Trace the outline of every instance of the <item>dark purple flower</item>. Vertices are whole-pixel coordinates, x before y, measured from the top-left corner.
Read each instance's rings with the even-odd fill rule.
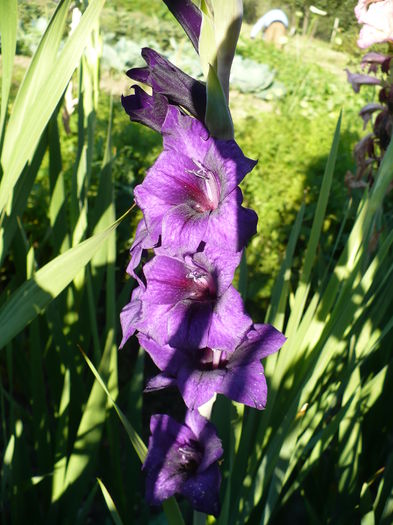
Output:
[[[385,109],[376,117],[374,125],[374,132],[379,144],[380,148],[385,151],[388,147],[393,133],[393,117],[389,110]]]
[[[205,251],[179,257],[157,255],[149,262],[145,264],[143,269],[146,280],[146,289],[139,287],[134,291],[130,302],[121,312],[121,321],[123,332],[122,345],[137,330],[153,338],[161,345],[169,344],[179,348],[184,346],[219,348],[230,352],[234,350],[252,323],[251,319],[245,312],[243,302],[238,292],[231,284],[235,270],[239,262],[241,254],[218,250],[214,253],[206,247]]]
[[[381,85],[381,81],[378,78],[363,74],[352,73],[347,69],[346,70],[348,80],[351,84],[354,92],[359,93],[361,85]]]
[[[381,68],[382,72],[387,73],[389,70],[392,57],[390,56],[375,52],[369,52],[362,57],[361,66],[364,68],[367,64],[369,67],[368,72],[376,73],[379,65]]]
[[[147,67],[130,69],[126,74],[133,80],[144,83],[150,86],[153,91],[153,95],[159,95],[164,96],[170,104],[183,107],[192,115],[202,122],[204,121],[206,108],[206,88],[205,84],[192,78],[174,65],[161,55],[152,49],[143,47],[141,55],[147,63]]]
[[[217,436],[214,426],[204,418],[196,411],[188,411],[183,425],[167,415],[153,415],[150,424],[151,436],[149,440],[148,454],[142,468],[146,474],[146,500],[153,505],[158,505],[168,498],[176,494],[181,494],[189,500],[195,510],[216,516],[220,513],[219,490],[221,479],[218,463],[223,454],[221,442]]]
[[[266,325],[254,325],[247,333],[235,351],[231,353],[215,349],[208,348],[198,349],[190,347],[176,349],[168,345],[162,347],[150,338],[142,334],[138,336],[140,344],[149,354],[162,373],[150,380],[145,391],[157,390],[169,386],[177,386],[180,391],[187,406],[192,409],[199,407],[211,399],[215,393],[223,394],[233,400],[258,409],[265,408],[267,396],[267,387],[263,368],[259,360],[279,350],[286,340],[284,336],[272,326]]]
[[[162,129],[164,140],[164,150],[147,174],[143,183],[135,188],[135,200],[143,212],[148,230],[152,236],[162,235],[162,245],[173,251],[178,251],[182,246],[190,251],[196,251],[201,241],[216,246],[223,246],[227,250],[240,251],[256,231],[257,217],[254,211],[242,207],[242,193],[238,186],[246,174],[255,166],[256,162],[245,157],[234,140],[217,140],[209,136],[206,128],[198,121],[182,114],[175,107],[170,107]]]
[[[199,40],[202,18],[200,10],[197,7],[191,0],[164,0],[164,1],[168,8],[172,13],[183,28],[198,53]]]
[[[372,116],[372,114],[376,111],[383,110],[384,108],[385,107],[378,103],[369,103],[360,110],[359,115],[363,119],[364,123],[364,127],[363,128],[364,130],[367,124],[370,120]]]
[[[161,128],[166,116],[168,105],[168,101],[164,96],[157,94],[149,95],[142,89],[138,85],[133,86],[134,94],[125,97],[121,96],[121,101],[126,113],[130,116],[130,120],[146,125],[156,131],[161,132]]]

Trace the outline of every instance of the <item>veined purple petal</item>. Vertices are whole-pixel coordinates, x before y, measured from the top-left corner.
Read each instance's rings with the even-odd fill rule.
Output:
[[[164,96],[170,103],[184,108],[203,123],[206,109],[206,89],[205,84],[192,78],[177,67],[164,57],[152,49],[148,48],[142,48],[142,56],[147,64],[147,68],[133,68],[127,71],[127,75],[134,80],[145,83],[152,87],[153,95],[158,94]]]
[[[200,10],[197,7],[191,0],[164,0],[164,1],[168,8],[183,28],[193,45],[196,51],[199,52],[199,40],[202,18]]]
[[[143,267],[146,280],[146,289],[140,297],[143,306],[136,328],[144,334],[154,339],[160,344],[170,344],[177,347],[200,347],[216,345],[219,340],[224,350],[233,350],[251,323],[251,319],[244,313],[244,307],[239,294],[230,284],[240,259],[241,253],[215,251],[206,247],[206,251],[177,257],[162,254],[158,254]],[[229,320],[225,326],[225,317]]]
[[[183,347],[188,344],[193,347],[203,347],[207,345],[208,337],[212,316],[212,312],[214,307],[213,303],[202,303],[187,301],[189,302],[178,302],[171,310],[168,316],[167,325],[168,338],[167,341],[171,346],[178,346]]]
[[[193,281],[188,276],[188,269],[181,261],[175,258],[163,256],[156,256],[150,262],[146,264],[144,270],[147,281],[147,289],[144,297],[144,301],[155,304],[164,304],[173,305],[184,299],[188,299],[193,292]]]
[[[232,191],[255,166],[257,161],[245,157],[240,148],[234,140],[222,140],[209,137],[209,133],[203,124],[198,121],[180,113],[178,109],[174,107],[170,107],[167,113],[162,129],[165,149],[176,152],[180,151],[186,156],[214,171],[220,170],[221,178],[225,178],[226,188],[226,194]]]
[[[205,237],[207,245],[220,246],[225,246],[226,250],[240,251],[257,231],[258,216],[253,210],[245,208],[241,206],[243,199],[240,188],[235,188],[223,201],[218,209],[211,213],[209,217],[208,226]],[[225,222],[225,228],[220,227]]]
[[[262,365],[257,361],[252,364],[250,363],[244,366],[234,367],[229,369],[219,388],[219,392],[225,395],[235,401],[260,410],[265,409],[267,398],[267,388],[266,379],[264,375]]]
[[[220,386],[227,372],[221,369],[211,370],[202,370],[196,367],[197,363],[191,360],[185,361],[177,373],[175,381],[187,407],[193,409],[201,406],[208,402],[214,395],[214,394],[220,390]]]
[[[134,94],[127,96],[122,96],[121,99],[122,104],[126,112],[130,117],[131,121],[139,122],[156,131],[161,132],[161,128],[167,112],[168,106],[168,101],[164,96],[157,94],[149,95],[138,86],[134,85]]]

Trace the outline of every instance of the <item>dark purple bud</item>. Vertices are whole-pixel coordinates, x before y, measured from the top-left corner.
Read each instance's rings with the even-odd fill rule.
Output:
[[[354,155],[356,166],[356,175],[354,179],[355,181],[359,181],[365,178],[370,178],[372,171],[372,166],[375,160],[375,152],[374,143],[375,137],[372,132],[361,139],[356,145],[354,149]]]
[[[386,74],[389,70],[390,66],[391,56],[378,53],[374,52],[370,52],[363,56],[361,64],[363,68],[367,65],[369,66],[368,72],[376,73],[379,65],[382,71]]]
[[[134,68],[129,70],[127,74],[130,78],[136,81],[145,83],[152,87],[154,94],[164,95],[168,100],[170,104],[181,106],[203,123],[206,109],[206,89],[205,84],[194,79],[182,71],[165,58],[155,51],[149,48],[142,48],[142,56],[147,64],[147,68]]]
[[[198,52],[200,31],[202,18],[200,10],[197,7],[191,0],[164,0],[165,4],[183,28],[197,52]]]
[[[390,112],[393,113],[393,85],[391,85],[381,89],[379,93],[379,100],[382,104],[386,104],[387,105]]]
[[[126,112],[130,117],[131,121],[139,122],[159,132],[165,119],[168,107],[168,102],[166,98],[160,94],[154,93],[152,97],[138,86],[133,86],[135,93],[126,97],[122,96],[121,101]]]
[[[384,108],[381,104],[377,103],[370,103],[363,107],[359,113],[364,122],[364,129],[369,121],[370,121],[371,117],[374,112],[379,110],[383,110]]]
[[[351,84],[353,89],[356,93],[358,93],[361,85],[381,85],[381,81],[377,78],[362,74],[352,73],[347,69],[346,70],[348,80]]]
[[[393,118],[391,114],[387,109],[378,115],[375,121],[374,128],[374,132],[379,142],[380,148],[385,151],[388,148],[392,134],[393,128]]]

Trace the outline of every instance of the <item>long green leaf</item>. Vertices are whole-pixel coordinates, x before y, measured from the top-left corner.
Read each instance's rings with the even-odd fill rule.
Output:
[[[124,414],[118,406],[114,400],[105,384],[100,375],[86,354],[82,351],[83,356],[96,379],[98,383],[107,395],[108,399],[116,411],[121,421],[138,456],[143,463],[147,453],[147,449],[143,441],[138,434],[134,429]]]
[[[2,165],[4,174],[0,187],[0,211],[4,209],[11,194],[13,188],[24,166],[31,158],[41,135],[65,89],[80,59],[91,32],[106,0],[92,0],[82,17],[80,22],[73,34],[69,37],[54,66],[48,71],[45,83],[41,85],[36,97],[31,100],[28,115],[24,117],[22,129],[10,125],[7,130],[5,138],[2,159]]]
[[[0,0],[0,28],[1,42],[2,64],[2,82],[1,99],[0,122],[0,151],[1,153],[1,148],[3,129],[7,113],[7,107],[9,94],[11,86],[13,64],[16,48],[17,18],[17,0]]]
[[[111,496],[101,479],[97,478],[100,487],[106,503],[109,510],[112,518],[115,525],[123,525],[123,523],[119,515],[115,505]]]
[[[96,379],[98,383],[107,395],[108,399],[114,408],[121,422],[127,433],[131,443],[141,462],[145,460],[147,453],[147,449],[145,444],[114,400],[104,382],[95,368],[93,364],[84,352],[82,351],[83,356]],[[163,507],[169,523],[171,525],[184,525],[184,521],[175,498],[172,497],[163,502]]]
[[[37,272],[32,279],[28,280],[13,294],[0,311],[0,348],[2,348],[46,307],[50,301],[59,295],[64,289],[84,267],[88,263],[102,243],[110,236],[130,210],[103,232],[97,234],[52,260]]]

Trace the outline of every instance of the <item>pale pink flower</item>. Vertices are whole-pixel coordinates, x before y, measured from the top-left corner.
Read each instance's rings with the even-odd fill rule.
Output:
[[[359,23],[363,25],[357,43],[360,48],[366,48],[376,43],[389,42],[393,42],[393,0],[360,0],[355,8],[355,14]]]

